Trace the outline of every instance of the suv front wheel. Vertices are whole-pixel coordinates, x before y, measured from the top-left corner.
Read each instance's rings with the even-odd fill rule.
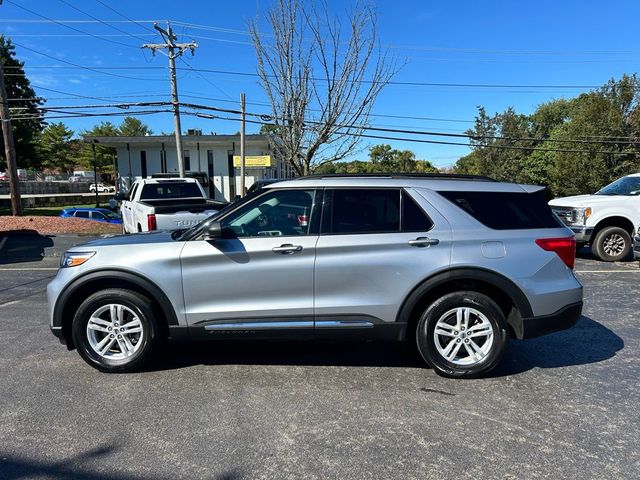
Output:
[[[127,372],[140,369],[151,357],[159,340],[159,332],[157,328],[150,300],[135,292],[122,289],[109,289],[93,293],[79,307],[73,319],[72,328],[73,340],[82,358],[92,366],[104,372]]]
[[[470,291],[460,291],[447,294],[430,305],[423,314],[417,325],[416,337],[418,349],[424,360],[440,375],[448,377],[475,377],[487,372],[496,366],[502,356],[506,343],[507,335],[505,318],[501,310],[493,300],[481,293]]]

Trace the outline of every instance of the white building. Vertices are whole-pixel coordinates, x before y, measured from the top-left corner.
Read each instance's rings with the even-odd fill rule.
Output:
[[[191,131],[182,137],[185,172],[202,172],[206,174],[208,181],[209,196],[214,199],[231,201],[240,191],[240,170],[239,166],[240,144],[239,135],[202,135],[199,130]],[[129,137],[115,136],[111,137],[85,136],[84,141],[115,148],[117,152],[117,167],[118,185],[125,190],[134,180],[148,177],[160,173],[178,173],[175,139],[174,135],[151,135],[153,136]],[[255,180],[265,178],[290,178],[292,174],[290,166],[272,156],[267,135],[254,134],[245,136],[245,162],[246,174],[245,185],[247,189]]]

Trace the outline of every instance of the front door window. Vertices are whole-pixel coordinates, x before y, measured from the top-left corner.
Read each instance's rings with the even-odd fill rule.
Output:
[[[297,236],[308,235],[312,233],[312,227],[316,214],[314,210],[316,191],[312,190],[273,190],[261,196],[250,202],[223,220],[222,225],[224,229],[232,230],[234,236],[239,238],[254,237]]]

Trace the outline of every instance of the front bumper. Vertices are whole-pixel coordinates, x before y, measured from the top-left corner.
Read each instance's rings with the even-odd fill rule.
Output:
[[[523,330],[522,335],[524,339],[537,337],[558,331],[564,330],[569,328],[576,324],[581,315],[583,303],[582,301],[567,306],[552,314],[548,315],[526,318],[522,318],[522,326]]]
[[[575,226],[568,226],[574,232],[576,241],[578,243],[589,243],[593,233],[595,227]]]
[[[640,260],[640,235],[636,235],[634,238],[633,247],[633,254],[634,260]]]

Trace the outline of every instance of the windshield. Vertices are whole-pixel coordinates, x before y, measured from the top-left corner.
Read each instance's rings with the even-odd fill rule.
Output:
[[[627,177],[623,177],[604,187],[595,194],[597,195],[636,195],[640,194],[640,176],[634,177],[629,176]]]

